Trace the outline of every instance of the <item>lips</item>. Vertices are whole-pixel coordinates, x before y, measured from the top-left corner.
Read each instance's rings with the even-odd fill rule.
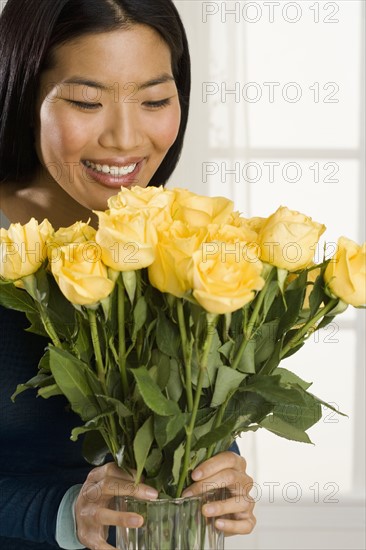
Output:
[[[146,159],[142,157],[130,157],[132,158],[120,159],[87,159],[82,161],[85,173],[89,177],[98,183],[106,187],[114,189],[118,189],[122,186],[129,186],[133,184],[138,184],[138,175],[146,161]]]
[[[112,165],[112,166],[105,164],[95,163],[87,160],[85,163],[86,166],[99,173],[109,174],[113,176],[124,176],[129,174],[133,172],[136,167],[136,163],[134,163],[124,166]]]

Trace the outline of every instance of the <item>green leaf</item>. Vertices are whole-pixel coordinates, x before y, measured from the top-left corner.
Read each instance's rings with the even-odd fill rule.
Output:
[[[231,368],[226,366],[220,366],[218,370],[217,376],[215,384],[215,388],[210,407],[217,407],[223,403],[226,399],[229,393],[233,390],[237,388],[246,376],[246,375]]]
[[[130,369],[136,381],[138,389],[146,405],[154,412],[162,416],[171,416],[179,414],[180,412],[179,408],[176,402],[167,399],[162,393],[158,385],[152,380],[146,367],[140,367],[137,369]]]
[[[110,398],[113,398],[120,402],[123,400],[123,393],[122,388],[121,375],[116,364],[112,367],[110,366],[107,370],[106,380],[106,384],[107,394]]]
[[[38,365],[38,369],[41,371],[51,372],[50,369],[50,353],[48,349],[46,351],[40,360]]]
[[[95,466],[99,466],[103,464],[107,455],[109,452],[109,450],[104,439],[102,435],[99,431],[95,430],[85,434],[85,437],[83,441],[83,456],[87,462]]]
[[[305,294],[306,288],[306,271],[304,271],[295,279],[296,284],[295,288],[289,288],[292,286],[290,284],[288,288],[285,293],[285,297],[287,309],[282,317],[281,317],[278,329],[278,334],[281,335],[289,329],[293,327],[298,319],[302,306]]]
[[[270,415],[260,422],[260,426],[277,435],[284,438],[295,441],[306,443],[312,443],[308,435],[302,430],[295,426],[283,421],[282,418],[278,417],[274,415]]]
[[[63,393],[57,384],[54,384],[43,387],[42,387],[38,390],[37,395],[38,396],[47,399],[54,396],[63,395]]]
[[[146,322],[147,318],[147,304],[144,296],[140,296],[135,307],[133,311],[133,316],[134,322],[132,340],[136,339],[137,334],[139,330],[143,327]]]
[[[177,485],[179,481],[181,468],[184,454],[185,452],[185,448],[183,443],[181,443],[175,451],[174,454],[172,473],[173,475],[173,481],[174,485]]]
[[[168,320],[162,311],[158,311],[158,316],[156,332],[156,340],[159,350],[169,356],[174,358],[179,359],[179,352],[181,344],[180,339],[179,331],[176,325],[173,325],[172,321]]]
[[[196,442],[202,437],[211,432],[213,425],[215,417],[211,414],[205,422],[204,423],[202,418],[199,424],[197,421],[195,425],[193,432],[193,441]]]
[[[226,342],[217,350],[227,359],[229,359],[231,356],[235,342],[232,340],[230,340]]]
[[[207,448],[221,440],[231,435],[234,428],[236,422],[236,418],[232,418],[225,422],[221,424],[217,427],[201,437],[196,442],[193,447],[194,450],[197,450],[201,448]]]
[[[256,333],[255,338],[256,343],[255,358],[255,362],[256,366],[257,366],[266,361],[272,354],[275,348],[277,340],[277,333],[279,322],[278,320],[274,320],[264,324],[260,327]]]
[[[203,388],[207,388],[213,386],[214,381],[216,376],[217,370],[223,363],[220,356],[219,349],[221,346],[221,342],[217,333],[217,331],[213,334],[210,350],[208,354],[207,364],[207,368],[204,375],[203,380]],[[196,347],[193,348],[192,361],[192,380],[193,384],[197,385],[200,369],[201,350]]]
[[[90,431],[94,431],[98,429],[103,431],[105,426],[104,419],[111,415],[111,411],[105,412],[97,416],[89,421],[83,426],[77,427],[72,430],[71,439],[72,441],[76,441],[80,435]]]
[[[80,435],[84,434],[88,432],[94,432],[96,431],[96,427],[94,426],[87,427],[86,425],[78,427],[77,427],[72,430],[70,438],[72,441],[76,442]]]
[[[281,268],[277,268],[277,275],[278,287],[279,287],[282,294],[284,293],[284,289],[286,280],[288,276],[288,270]]]
[[[28,381],[26,383],[18,384],[16,390],[12,395],[11,398],[13,402],[18,395],[25,391],[29,389],[35,389],[44,387],[49,386],[54,383],[54,378],[52,374],[50,374],[49,370],[45,369],[40,369],[36,376],[33,377]],[[40,367],[41,362],[43,358],[42,358],[39,365]]]
[[[283,421],[304,431],[308,429],[320,420],[322,413],[321,406],[311,395],[304,392],[304,400],[305,404],[284,404],[277,406],[275,406],[273,412],[276,418],[282,419]]]
[[[274,405],[265,400],[261,395],[253,392],[245,392],[242,388],[233,395],[229,402],[224,416],[224,420],[233,416],[237,419],[247,417],[249,418],[248,425],[252,423],[257,423],[260,421],[273,411]],[[243,428],[243,421],[242,426]]]
[[[95,396],[99,405],[101,411],[103,412],[107,410],[111,411],[117,414],[118,418],[121,420],[132,415],[132,412],[120,401],[112,397],[100,394],[96,394]]]
[[[342,416],[347,417],[348,419],[348,415],[340,411],[336,408],[331,405],[331,404],[324,401],[313,394],[309,392],[305,392],[308,394],[306,395],[309,395],[314,399],[320,404],[336,412]]]
[[[90,333],[90,329],[89,325],[85,319],[84,320],[80,315],[79,319],[77,335],[75,342],[75,348],[78,354],[78,358],[85,362],[89,362],[92,356],[93,352],[92,343]]]
[[[256,346],[256,342],[255,338],[251,338],[247,343],[244,351],[241,356],[237,369],[239,371],[243,373],[252,374],[256,372],[255,368]],[[232,357],[231,359],[233,360],[240,347],[243,337],[237,339],[235,347],[235,350],[233,350]]]
[[[171,360],[167,355],[163,354],[157,350],[153,350],[151,357],[151,363],[153,366],[149,369],[149,373],[153,380],[157,383],[161,390],[164,390],[167,385],[169,381],[170,376]]]
[[[268,312],[272,305],[279,291],[279,285],[280,283],[276,281],[272,281],[269,285],[265,293],[263,303],[261,316],[263,320],[265,320],[267,316]],[[279,268],[278,271],[280,271]]]
[[[275,375],[280,375],[281,377],[281,383],[290,384],[298,384],[302,389],[306,390],[312,385],[311,381],[310,383],[303,380],[298,376],[294,373],[284,368],[279,367],[274,370],[272,374]]]
[[[310,309],[309,318],[312,318],[317,312],[324,299],[324,282],[323,278],[320,274],[316,279],[314,283],[313,288],[310,294],[309,299]]]
[[[133,269],[132,271],[126,271],[122,272],[122,277],[124,286],[126,290],[128,296],[131,303],[133,303],[134,297],[135,297],[137,282],[136,273]]]
[[[99,409],[95,394],[101,394],[102,390],[101,386],[95,375],[87,365],[66,351],[61,349],[50,346],[50,368],[57,384],[70,403],[73,410],[85,421],[92,419],[98,413]]]
[[[46,338],[49,340],[51,339],[45,329],[39,314],[38,311],[36,312],[27,312],[26,315],[27,318],[30,323],[30,326],[25,329],[26,331]]]
[[[160,449],[162,449],[170,442],[175,438],[179,431],[183,429],[189,418],[187,413],[180,413],[180,414],[173,416],[168,417],[164,416],[155,415],[154,424],[155,438],[158,444]]]
[[[134,450],[134,454],[137,466],[136,483],[139,483],[145,464],[147,458],[154,438],[153,423],[153,418],[151,415],[144,423],[141,427],[137,432],[133,445]]]
[[[284,403],[291,403],[298,404],[304,403],[303,394],[300,388],[298,389],[288,384],[281,383],[281,376],[265,375],[257,375],[251,377],[248,381],[247,385],[242,387],[242,391],[248,391],[258,393],[268,401],[273,404]]]
[[[145,462],[145,469],[147,473],[147,477],[153,477],[157,475],[163,458],[162,452],[159,449],[155,448],[151,450],[151,451]]]
[[[258,369],[258,373],[262,375],[270,375],[276,368],[279,364],[281,360],[281,351],[283,346],[282,337],[276,344],[271,354],[262,366]]]
[[[38,312],[37,308],[34,304],[33,300],[26,291],[15,287],[13,283],[5,282],[0,279],[0,304],[6,308],[27,313],[34,314]]]
[[[169,380],[166,386],[166,393],[169,399],[173,401],[178,402],[182,394],[183,390],[183,385],[180,374],[179,369],[179,365],[175,358],[170,358],[170,373]]]

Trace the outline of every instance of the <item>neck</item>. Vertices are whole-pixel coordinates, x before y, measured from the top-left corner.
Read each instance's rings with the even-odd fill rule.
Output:
[[[40,223],[43,219],[47,218],[55,229],[71,225],[76,221],[87,221],[90,217],[92,226],[96,227],[97,221],[97,217],[88,209],[82,206],[71,197],[49,176],[48,178],[42,174],[38,174],[31,182],[24,183],[16,182],[4,182],[0,184],[0,202],[2,210],[11,223],[20,222],[22,225],[28,222],[31,217],[36,218]]]

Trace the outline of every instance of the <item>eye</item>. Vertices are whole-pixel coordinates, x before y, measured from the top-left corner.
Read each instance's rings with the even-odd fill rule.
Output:
[[[85,110],[94,110],[98,109],[101,105],[100,103],[94,103],[82,102],[71,100],[68,102],[80,109]]]
[[[164,107],[170,105],[171,101],[170,97],[165,99],[157,101],[147,101],[142,104],[150,109],[155,110],[156,110]]]

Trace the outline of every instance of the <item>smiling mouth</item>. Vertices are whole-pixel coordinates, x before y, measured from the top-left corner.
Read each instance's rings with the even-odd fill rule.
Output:
[[[92,170],[97,173],[101,174],[110,175],[116,177],[125,176],[131,174],[135,169],[138,163],[132,163],[128,165],[122,166],[118,166],[112,165],[112,166],[105,164],[95,164],[94,162],[86,160],[87,161],[83,161],[86,167]]]

